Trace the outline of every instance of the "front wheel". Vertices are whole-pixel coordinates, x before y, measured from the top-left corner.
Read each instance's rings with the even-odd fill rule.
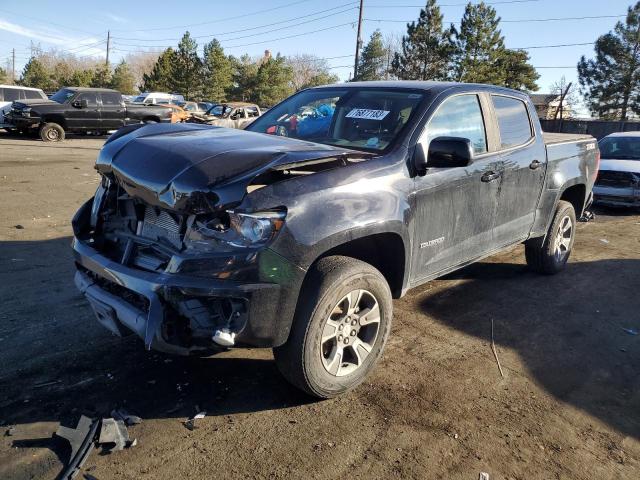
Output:
[[[392,312],[391,292],[385,279],[379,271],[367,263],[349,257],[333,256],[319,260],[312,268],[303,288],[289,338],[283,346],[274,349],[274,357],[280,371],[289,382],[311,395],[321,398],[331,398],[346,392],[361,383],[373,368],[381,355],[390,331]]]
[[[65,131],[59,124],[51,122],[52,123],[46,123],[40,127],[39,134],[42,141],[47,142],[58,142],[64,140],[65,136]]]
[[[561,200],[558,204],[553,220],[545,237],[531,239],[525,242],[525,254],[527,263],[531,269],[537,272],[545,274],[555,274],[563,270],[570,256],[575,237],[576,219],[575,210],[571,203]]]

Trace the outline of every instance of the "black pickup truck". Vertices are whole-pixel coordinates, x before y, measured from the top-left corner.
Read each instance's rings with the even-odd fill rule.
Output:
[[[124,127],[108,139],[95,164],[103,179],[94,197],[82,206],[73,219],[76,285],[87,298],[101,323],[119,336],[132,331],[144,340],[146,347],[179,354],[205,355],[223,346],[272,347],[278,367],[289,381],[312,395],[325,398],[340,394],[359,384],[379,359],[390,331],[393,299],[403,296],[407,290],[515,244],[524,243],[527,263],[536,272],[553,275],[564,268],[572,249],[577,222],[592,200],[592,187],[598,171],[599,151],[595,139],[585,135],[543,135],[533,105],[526,94],[494,86],[429,82],[357,82],[303,90],[274,107],[242,131],[191,124]]]
[[[37,130],[41,139],[47,142],[54,142],[64,140],[66,132],[80,133],[89,131],[102,133],[132,124],[170,122],[172,112],[169,107],[125,104],[120,92],[110,89],[71,87],[66,87],[59,90],[47,100],[18,101],[14,102],[11,110],[5,117],[5,122],[14,126],[20,132]]]

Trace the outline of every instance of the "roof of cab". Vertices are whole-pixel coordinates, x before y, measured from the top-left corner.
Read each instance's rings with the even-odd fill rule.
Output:
[[[103,88],[79,87],[62,87],[65,89],[75,91],[91,91],[104,92],[108,92],[121,93],[117,91],[118,90]]]
[[[34,91],[41,91],[41,89],[37,88],[29,87],[18,85],[10,85],[0,84],[0,88],[19,89],[29,90]]]
[[[513,94],[526,95],[526,93],[520,91],[494,85],[453,82],[430,81],[408,80],[390,80],[388,81],[359,81],[319,86],[313,88],[369,88],[373,87],[384,88],[394,88],[428,90],[437,93],[453,88],[466,88],[497,91]]]

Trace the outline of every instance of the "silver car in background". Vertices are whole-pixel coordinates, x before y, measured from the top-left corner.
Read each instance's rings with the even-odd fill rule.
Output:
[[[601,154],[601,160],[598,177],[593,189],[594,199],[597,203],[609,206],[632,207],[640,207],[640,132],[624,132],[611,134],[600,140],[599,147]]]

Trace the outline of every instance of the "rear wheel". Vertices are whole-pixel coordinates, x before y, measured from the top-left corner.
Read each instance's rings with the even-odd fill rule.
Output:
[[[546,236],[529,240],[525,244],[525,253],[527,264],[535,271],[545,274],[554,274],[560,272],[565,266],[571,253],[575,237],[576,219],[575,211],[571,203],[561,200],[558,204],[553,220]]]
[[[390,331],[392,312],[391,293],[388,284],[380,272],[367,263],[347,257],[334,256],[322,259],[311,269],[300,298],[289,339],[283,346],[274,349],[274,356],[279,370],[292,384],[312,395],[321,398],[329,398],[342,394],[360,384],[372,369],[381,355]]]
[[[65,136],[65,131],[59,124],[55,123],[46,123],[40,127],[39,134],[42,141],[49,142],[58,142],[64,140]]]

